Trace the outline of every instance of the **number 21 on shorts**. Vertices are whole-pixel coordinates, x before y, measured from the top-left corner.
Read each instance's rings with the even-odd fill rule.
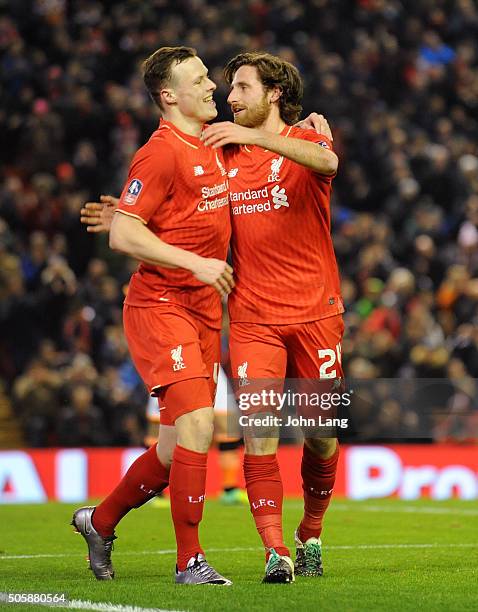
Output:
[[[332,369],[336,362],[340,365],[341,363],[342,354],[341,343],[338,343],[335,348],[335,350],[330,348],[322,349],[318,349],[318,354],[319,358],[324,360],[319,369],[319,375],[321,379],[326,379],[337,378],[337,372],[336,368]]]

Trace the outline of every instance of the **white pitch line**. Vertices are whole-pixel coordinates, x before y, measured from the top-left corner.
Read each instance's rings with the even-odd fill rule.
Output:
[[[0,554],[0,560],[17,559],[29,559],[52,558],[65,558],[76,557],[78,554],[64,553],[53,554],[49,553],[48,554],[4,555]],[[115,552],[115,556],[132,556],[155,555],[163,555],[176,554],[176,549],[159,549],[161,550],[127,551],[120,552],[122,551]],[[259,547],[235,547],[231,548],[208,548],[208,552],[214,553],[219,552],[238,552],[257,551]]]
[[[114,604],[110,602],[97,602],[78,600],[71,600],[65,608],[83,610],[90,610],[104,612],[184,612],[184,611],[160,609],[158,608],[146,608],[135,606]]]
[[[323,545],[323,549],[330,550],[384,549],[417,548],[478,548],[478,542],[476,543],[427,543],[397,544],[393,543],[387,544],[368,544],[346,545]],[[76,554],[55,554],[9,555],[0,555],[0,561],[5,560],[33,559],[56,558],[68,558],[77,557],[81,553]],[[163,549],[165,550],[127,551],[117,551],[114,556],[134,556],[163,555],[176,554],[176,550]],[[257,547],[236,547],[232,548],[209,548],[208,552],[213,553],[228,552],[256,552],[264,549]]]
[[[449,514],[467,516],[478,516],[478,510],[453,508],[444,508],[429,506],[419,507],[408,505],[395,508],[387,506],[373,505],[353,505],[337,503],[331,506],[331,510],[347,511],[376,512],[399,513],[445,515]]]
[[[419,549],[434,548],[478,548],[478,542],[476,543],[439,543],[405,544],[387,544],[365,545],[323,545],[323,548],[329,550],[333,550],[382,549],[410,549],[415,548]]]
[[[66,609],[83,610],[88,610],[102,612],[185,612],[185,611],[154,608],[146,608],[137,606],[116,604],[109,602],[95,602],[88,600],[72,600],[63,605],[44,602],[28,602],[28,605],[35,606],[58,609],[62,610]]]
[[[444,515],[451,514],[455,516],[478,516],[478,510],[470,509],[463,509],[450,507],[448,508],[443,508],[431,506],[417,506],[409,505],[398,507],[383,506],[379,505],[361,504],[354,505],[338,502],[332,502],[330,509],[331,513],[335,510],[341,511],[366,512],[421,514]],[[303,501],[291,501],[289,500],[285,502],[285,507],[298,507],[303,508]]]

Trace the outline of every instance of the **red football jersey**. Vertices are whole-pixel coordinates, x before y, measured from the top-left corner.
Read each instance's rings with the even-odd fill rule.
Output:
[[[226,259],[231,230],[228,194],[228,180],[222,152],[203,145],[200,139],[183,133],[171,123],[161,120],[158,130],[153,133],[150,139],[136,154],[131,164],[127,181],[120,198],[118,212],[140,219],[154,234],[167,243],[209,258]],[[138,269],[132,276],[125,303],[134,306],[154,306],[165,301],[180,305],[212,327],[221,328],[222,310],[220,296],[214,288],[199,281],[189,271],[182,269],[170,269],[141,262]]]
[[[231,321],[283,324],[311,321],[342,313],[344,309],[340,291],[340,281],[330,231],[330,199],[332,178],[320,175],[276,153],[254,146],[237,146],[226,149],[225,157],[228,168],[233,231],[231,244],[236,287],[229,297],[229,308]],[[288,126],[282,132],[283,136],[305,139],[331,149],[330,140],[312,131]]]

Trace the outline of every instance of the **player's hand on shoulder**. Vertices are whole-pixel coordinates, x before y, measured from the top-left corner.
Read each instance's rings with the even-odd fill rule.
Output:
[[[333,138],[331,130],[327,120],[323,115],[313,112],[304,119],[294,125],[303,129],[313,129],[319,134],[327,136],[333,142]]]
[[[213,286],[218,292],[222,296],[229,294],[235,285],[233,277],[233,268],[225,261],[213,258],[207,258],[199,257],[196,261],[191,271],[197,279],[206,284]]]
[[[109,195],[100,195],[100,202],[87,202],[81,210],[80,213],[80,219],[81,223],[87,226],[87,231],[94,233],[109,232],[110,230],[114,212],[119,203],[119,199]]]
[[[219,122],[205,127],[201,135],[201,139],[206,146],[211,146],[214,148],[222,147],[228,144],[254,144],[258,136],[258,130],[241,126],[232,122]]]

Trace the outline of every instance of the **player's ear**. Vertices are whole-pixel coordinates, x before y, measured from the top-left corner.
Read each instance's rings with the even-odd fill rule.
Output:
[[[278,101],[282,94],[282,90],[278,87],[275,87],[270,90],[269,97],[269,102],[272,103],[278,102]]]
[[[160,96],[164,103],[168,105],[172,105],[177,103],[177,98],[173,90],[169,88],[163,88],[160,92]]]

